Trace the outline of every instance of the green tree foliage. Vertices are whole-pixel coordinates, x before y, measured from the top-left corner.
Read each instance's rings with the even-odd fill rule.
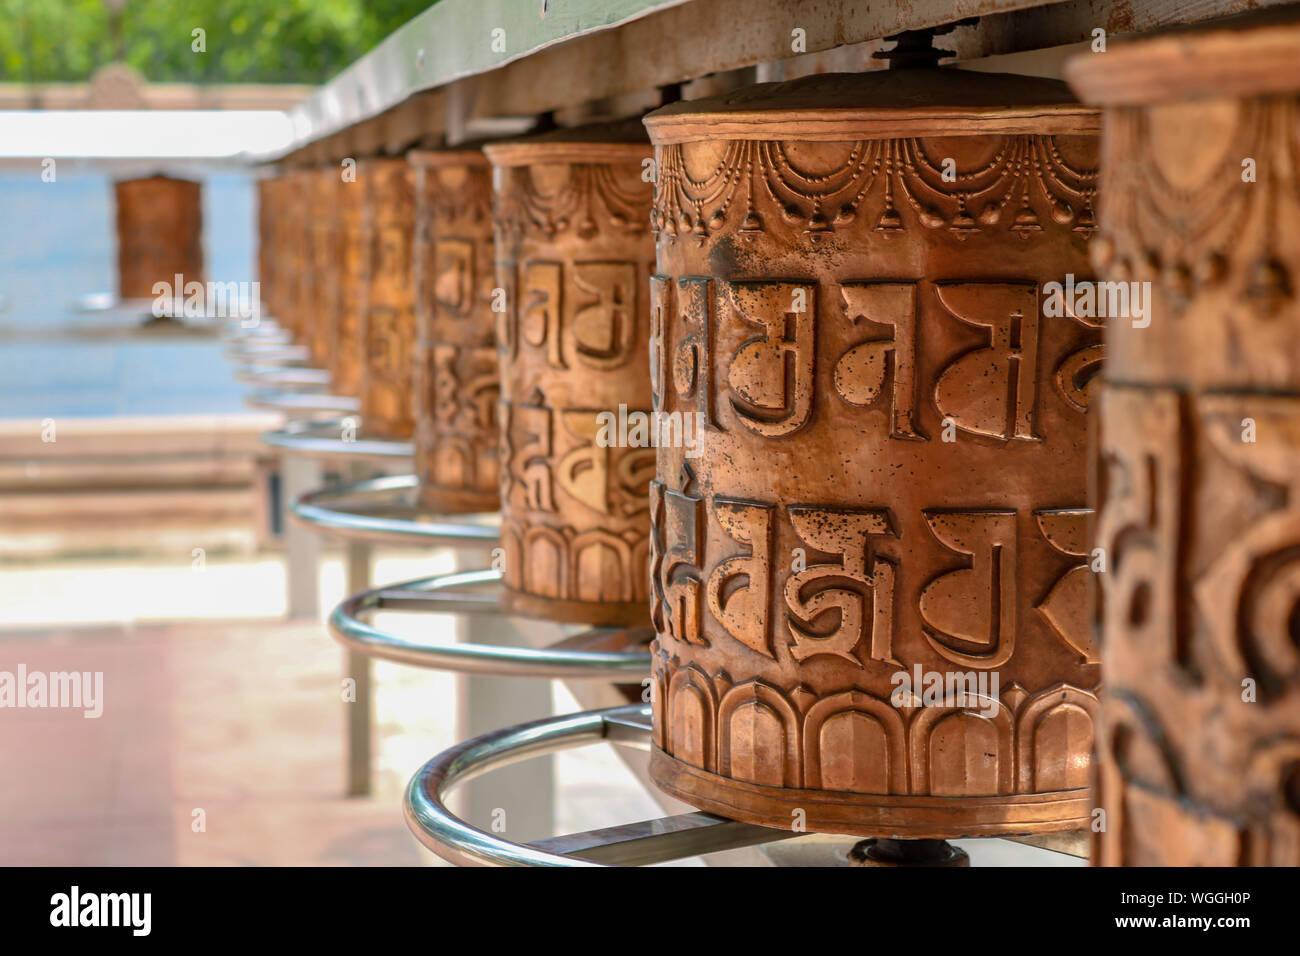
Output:
[[[96,69],[120,57],[152,82],[233,83],[321,83],[340,71],[398,27],[432,5],[435,0],[0,0],[0,83],[84,82]],[[206,52],[193,52],[193,30],[204,29]]]

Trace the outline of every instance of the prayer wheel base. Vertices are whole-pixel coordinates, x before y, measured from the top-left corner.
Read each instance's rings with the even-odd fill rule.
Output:
[[[499,510],[499,500],[497,495],[493,493],[450,489],[435,487],[421,487],[418,497],[418,502],[421,508],[435,513],[466,514],[493,512]]]
[[[965,851],[953,846],[945,840],[903,840],[870,838],[857,843],[848,854],[850,865],[868,867],[970,867],[969,855]]]
[[[1092,803],[1087,789],[1016,795],[949,796],[872,794],[764,786],[714,774],[675,759],[654,746],[648,771],[652,780],[663,792],[709,813],[744,822],[787,830],[797,823],[810,831],[892,839],[943,839],[1041,834],[1085,828]]]
[[[503,612],[526,617],[597,626],[630,627],[651,627],[649,611],[646,601],[608,602],[595,602],[543,597],[503,588],[501,606]]]
[[[409,441],[413,438],[414,428],[413,424],[409,422],[396,422],[366,415],[363,409],[361,418],[365,437],[386,441]]]

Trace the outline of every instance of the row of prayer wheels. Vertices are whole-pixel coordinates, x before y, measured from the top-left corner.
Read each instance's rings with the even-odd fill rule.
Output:
[[[415,439],[424,505],[443,512],[501,510],[506,602],[516,612],[559,621],[654,626],[652,777],[663,790],[702,809],[747,822],[895,839],[1006,835],[1092,828],[1100,865],[1300,864],[1300,482],[1300,216],[1300,25],[1278,22],[1159,35],[1074,59],[1066,72],[1083,104],[1059,81],[903,65],[887,71],[815,76],[667,106],[635,122],[556,131],[483,146],[362,160],[353,179],[335,167],[291,170],[262,184],[265,298],[363,406],[363,429]]]

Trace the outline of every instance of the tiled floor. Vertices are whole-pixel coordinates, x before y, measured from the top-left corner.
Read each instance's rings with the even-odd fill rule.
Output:
[[[104,710],[99,719],[87,719],[77,710],[6,710],[0,713],[0,864],[415,864],[421,858],[403,825],[392,792],[400,783],[384,780],[377,789],[384,799],[341,799],[343,706],[339,693],[339,654],[317,626],[203,624],[99,628],[10,637],[0,646],[0,669],[14,670],[19,659],[31,671],[101,670],[104,674]]]
[[[454,679],[449,675],[380,663],[375,666],[377,731],[374,794],[366,799],[343,798],[345,706],[340,695],[342,652],[317,623],[291,624],[276,619],[89,624],[101,585],[115,589],[99,606],[130,608],[131,589],[147,590],[140,577],[181,588],[201,586],[179,576],[172,580],[147,566],[97,569],[79,565],[0,572],[0,600],[20,587],[16,576],[28,576],[20,625],[0,630],[0,671],[103,671],[103,716],[88,720],[81,710],[0,708],[0,865],[416,865],[437,862],[414,842],[401,818],[401,791],[418,764],[455,741]],[[561,807],[577,801],[594,813],[588,826],[606,826],[657,815],[657,809],[613,753],[596,748],[557,760]],[[205,612],[273,608],[282,578],[265,558],[246,567],[209,562],[209,571],[246,590],[241,604],[233,591],[207,602],[195,597],[189,607]],[[377,575],[393,581],[422,573],[398,557],[379,562]],[[340,598],[341,575],[334,561],[323,568],[322,591],[327,604]],[[61,616],[81,623],[37,625],[37,620]]]

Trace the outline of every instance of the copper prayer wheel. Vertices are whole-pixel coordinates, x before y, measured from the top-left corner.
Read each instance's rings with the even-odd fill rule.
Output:
[[[281,290],[277,318],[296,343],[304,344],[307,318],[303,305],[305,292],[309,291],[308,261],[305,252],[307,233],[306,218],[308,170],[302,169],[291,169],[285,171],[279,205],[280,213],[277,231],[278,263],[277,268],[278,280]]]
[[[361,414],[364,427],[375,436],[396,439],[410,438],[414,430],[413,391],[413,352],[415,340],[414,295],[412,260],[414,217],[414,171],[404,156],[368,158],[358,165],[358,177],[365,190],[363,235],[369,260],[361,319],[361,338],[364,347],[361,377]]]
[[[653,188],[643,173],[651,151],[640,123],[635,122],[557,130],[525,140],[490,145],[484,149],[493,165],[497,282],[506,303],[499,322],[502,544],[505,604],[520,614],[582,623],[631,625],[648,623],[648,482],[654,471],[654,448],[622,442],[601,425],[622,412],[649,413],[651,398],[646,353],[650,325],[648,283],[654,264],[654,243],[647,224]]]
[[[1155,36],[1070,61],[1067,74],[1081,97],[1104,107],[1103,199],[1093,260],[1113,293],[1143,306],[1107,324],[1107,371],[1100,391],[1097,544],[1107,557],[1094,608],[1107,684],[1097,739],[1097,804],[1103,811],[1092,859],[1099,865],[1300,865],[1300,314],[1295,275],[1300,263],[1300,168],[1296,132],[1300,114],[1300,26],[1291,15],[1289,23],[1247,20]]]
[[[288,224],[287,251],[291,258],[291,287],[290,312],[293,324],[295,341],[299,344],[310,347],[318,324],[318,317],[313,308],[317,285],[312,252],[314,225],[314,198],[316,173],[313,168],[303,167],[290,171],[290,198],[292,217]]]
[[[115,192],[119,282],[119,299],[156,299],[155,283],[165,283],[171,290],[180,274],[183,283],[204,281],[202,229],[201,186],[197,182],[160,175],[145,178],[115,182]],[[167,295],[184,296],[182,288]]]
[[[344,177],[340,168],[335,199],[337,205],[339,253],[338,302],[333,345],[328,361],[333,391],[342,396],[360,396],[363,361],[365,352],[362,317],[366,306],[369,278],[372,223],[368,222],[366,214],[366,185],[355,176]]]
[[[275,257],[274,224],[276,215],[274,195],[278,180],[270,176],[257,180],[257,215],[258,237],[257,260],[260,306],[270,315],[275,315]]]
[[[1095,322],[1047,308],[1049,284],[1088,274],[1100,117],[1073,101],[1063,83],[1026,77],[916,68],[812,77],[664,107],[645,118],[655,149],[658,270],[652,281],[651,369],[661,442],[651,496],[654,651],[652,779],[666,792],[709,812],[751,823],[888,838],[930,839],[1078,829],[1088,820],[1089,768],[1100,671],[1085,628],[1087,384],[1101,362]]]
[[[309,349],[313,366],[326,369],[335,346],[340,308],[340,265],[342,254],[339,194],[347,184],[342,183],[339,166],[329,165],[312,169],[309,174],[306,199],[308,279],[303,286],[305,310],[309,318],[305,332],[305,342]]]
[[[289,271],[285,247],[288,188],[287,174],[282,171],[259,182],[259,275],[263,314],[274,317],[281,326],[287,328],[285,317],[287,307]]]
[[[436,151],[413,151],[407,155],[415,171],[415,309],[417,332],[415,351],[415,458],[421,506],[434,511],[456,513],[498,510],[498,369],[492,301],[495,284],[494,268],[491,169],[480,148]]]

